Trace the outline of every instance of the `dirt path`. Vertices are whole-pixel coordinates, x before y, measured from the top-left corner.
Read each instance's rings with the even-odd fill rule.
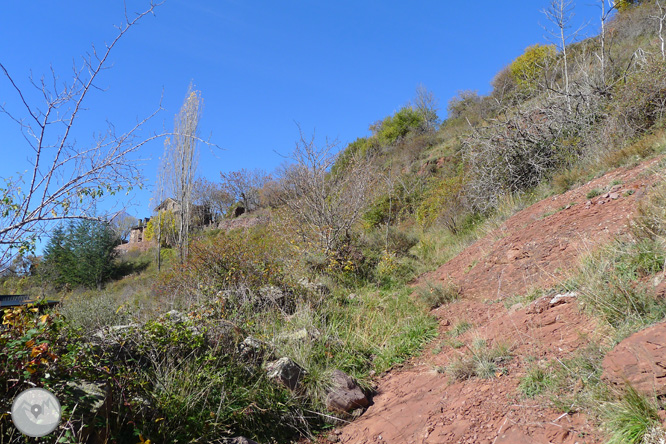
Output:
[[[534,288],[548,288],[566,278],[576,265],[579,257],[626,231],[628,221],[646,190],[655,179],[649,172],[658,159],[646,162],[635,168],[616,170],[579,188],[537,203],[511,217],[502,226],[474,244],[437,270],[421,278],[446,282],[451,280],[462,288],[463,296],[460,301],[435,310],[442,334],[462,319],[475,327],[459,338],[466,346],[475,338],[484,338],[490,345],[500,342],[510,345],[514,356],[503,372],[492,379],[475,379],[452,383],[441,369],[466,350],[446,345],[439,350],[437,346],[443,339],[436,340],[428,351],[405,367],[388,373],[378,381],[378,392],[371,407],[355,422],[330,435],[331,440],[343,443],[476,443],[490,444],[553,443],[597,443],[600,438],[584,416],[566,414],[520,397],[516,389],[530,362],[566,357],[587,343],[594,334],[594,322],[579,311],[574,299],[555,305],[549,303],[552,295],[525,306],[511,304],[512,298]],[[593,189],[605,190],[600,196],[589,199],[585,196]]]

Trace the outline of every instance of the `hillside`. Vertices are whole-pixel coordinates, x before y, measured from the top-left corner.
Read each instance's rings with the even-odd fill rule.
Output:
[[[139,228],[146,243],[119,256],[117,226],[103,221],[73,222],[53,230],[43,257],[21,256],[0,281],[6,293],[59,296],[60,304],[52,310],[38,303],[4,310],[0,342],[0,408],[8,412],[15,395],[32,386],[45,387],[57,395],[64,410],[55,441],[75,443],[237,442],[454,443],[661,443],[666,439],[662,390],[659,353],[666,312],[663,276],[666,264],[666,64],[655,14],[661,4],[647,0],[618,2],[618,10],[605,18],[603,34],[557,46],[535,44],[497,73],[487,96],[464,90],[447,103],[445,120],[433,94],[420,85],[411,101],[369,126],[369,133],[344,147],[301,132],[284,165],[272,173],[248,168],[220,174],[220,182],[198,181],[188,205],[167,196],[171,209],[161,206]],[[650,340],[633,376],[617,370],[642,333]],[[24,442],[6,415],[0,417],[0,443]]]
[[[574,398],[588,381],[583,379],[573,381],[578,387],[558,387],[557,397],[570,398],[571,404],[557,407],[546,395],[530,400],[520,388],[528,373],[539,366],[557,371],[590,350],[614,345],[605,335],[602,321],[584,310],[579,290],[562,284],[577,274],[581,259],[604,247],[613,239],[627,236],[630,221],[650,187],[663,176],[659,157],[634,167],[612,171],[574,190],[539,202],[519,212],[434,272],[424,275],[419,281],[452,282],[461,289],[460,299],[434,310],[440,325],[440,337],[423,356],[414,359],[404,368],[390,372],[379,380],[373,406],[357,421],[343,429],[338,441],[345,443],[546,443],[603,442],[598,425],[585,415],[585,407]],[[463,375],[457,377],[448,370],[460,357],[475,353],[474,341],[485,340],[488,348],[504,345],[507,360],[499,364],[489,379]],[[451,335],[464,322],[470,325],[458,336]],[[587,198],[591,190],[604,190],[599,196]],[[592,365],[601,366],[600,357],[592,353],[587,359],[600,359]],[[557,294],[576,295],[563,297],[555,303],[551,302]],[[652,294],[659,291],[650,285]]]

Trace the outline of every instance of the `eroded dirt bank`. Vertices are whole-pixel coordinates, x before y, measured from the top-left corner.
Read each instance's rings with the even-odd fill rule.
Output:
[[[659,158],[630,169],[618,169],[579,188],[539,202],[520,212],[437,270],[420,279],[445,282],[452,281],[462,289],[461,300],[435,310],[442,335],[463,319],[474,327],[458,338],[465,345],[458,348],[435,346],[442,340],[436,340],[428,351],[405,366],[383,376],[378,382],[378,392],[371,407],[355,422],[329,435],[330,440],[344,443],[572,443],[597,443],[602,439],[581,414],[565,414],[536,401],[526,400],[517,393],[517,386],[530,362],[565,358],[585,345],[595,333],[595,321],[581,313],[574,298],[565,298],[551,305],[552,293],[530,304],[514,304],[514,297],[535,288],[547,289],[563,281],[575,268],[580,257],[624,232],[638,202],[655,179],[652,170]],[[510,345],[513,357],[493,379],[473,379],[453,383],[442,368],[469,349],[469,344],[476,338],[485,339],[489,345],[501,342]],[[604,190],[602,194],[590,199],[586,197],[592,189]]]

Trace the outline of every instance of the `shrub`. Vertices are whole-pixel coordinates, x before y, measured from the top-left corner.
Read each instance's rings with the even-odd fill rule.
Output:
[[[620,141],[627,140],[643,133],[659,122],[663,121],[666,110],[666,66],[660,58],[655,57],[627,78],[626,82],[619,87],[610,106],[609,120],[605,126],[606,130],[617,134],[621,137]]]
[[[377,140],[384,146],[393,144],[410,133],[417,133],[423,131],[426,122],[423,115],[417,110],[409,106],[402,108],[393,115],[388,117],[371,127]]]
[[[291,287],[290,281],[285,272],[289,247],[282,240],[271,234],[268,227],[257,227],[244,231],[236,231],[222,234],[214,239],[203,239],[193,242],[190,247],[190,254],[182,266],[174,268],[161,276],[155,287],[156,293],[173,299],[181,297],[189,298],[190,302],[201,296],[212,296],[230,288],[247,288],[254,291],[266,286],[272,286],[286,290]]]
[[[536,44],[527,48],[522,55],[515,59],[508,67],[512,77],[519,86],[524,89],[531,89],[537,87],[537,82],[545,69],[555,61],[557,51],[554,45],[546,45]]]
[[[573,118],[565,112],[566,106],[553,100],[542,103],[532,103],[523,110],[516,109],[481,127],[463,139],[463,156],[466,168],[465,194],[472,210],[486,213],[498,207],[503,196],[534,188],[560,168],[571,166],[582,153],[583,145],[578,133],[591,116],[577,116]]]
[[[70,329],[79,330],[82,336],[91,335],[97,331],[104,327],[123,324],[129,321],[126,311],[122,309],[122,302],[107,292],[101,292],[92,294],[81,292],[75,292],[63,299],[59,310],[60,314]]]
[[[454,177],[438,180],[435,186],[430,189],[425,195],[421,204],[416,211],[416,220],[422,225],[427,227],[439,220],[454,234],[459,231],[460,221],[464,214],[463,195],[463,176],[459,175]]]

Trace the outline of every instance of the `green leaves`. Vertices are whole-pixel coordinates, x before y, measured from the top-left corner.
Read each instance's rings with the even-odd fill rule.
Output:
[[[119,242],[117,235],[107,223],[99,221],[81,220],[70,224],[65,228],[60,226],[55,229],[51,238],[45,249],[44,258],[45,267],[54,279],[56,285],[63,286],[68,285],[72,287],[83,286],[91,288],[97,287],[110,278],[114,270],[112,260],[115,255],[115,247]]]

